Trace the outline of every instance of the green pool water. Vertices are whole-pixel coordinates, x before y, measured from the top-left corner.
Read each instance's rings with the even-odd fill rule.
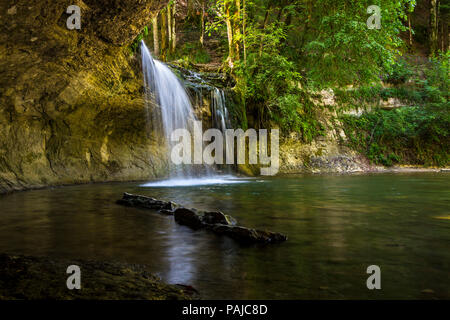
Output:
[[[71,186],[21,192],[0,196],[0,252],[68,258],[109,260],[122,262],[147,264],[150,270],[167,282],[191,285],[197,289],[203,298],[216,299],[389,299],[450,298],[450,176],[446,173],[409,173],[405,174],[342,175],[310,175],[247,179],[243,183],[173,187],[143,187],[141,183],[113,183]],[[289,236],[288,242],[267,246],[241,246],[233,240],[202,231],[193,231],[174,222],[173,217],[139,209],[122,207],[115,204],[123,192],[136,193],[174,201],[189,207],[212,210],[220,210],[235,217],[241,225],[285,233]],[[368,290],[366,268],[371,265],[378,265],[381,269],[381,290]]]

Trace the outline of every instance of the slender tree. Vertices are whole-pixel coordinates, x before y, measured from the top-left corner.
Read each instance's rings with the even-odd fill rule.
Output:
[[[167,7],[167,19],[168,33],[168,37],[169,51],[171,51],[172,45],[172,2],[169,2],[168,6]]]
[[[272,1],[269,1],[269,3],[266,9],[265,14],[265,15],[262,27],[263,32],[265,31],[267,25],[269,20],[271,7],[272,7]],[[263,33],[261,34],[261,39],[259,51],[259,56],[261,57],[263,49],[263,41],[262,36],[263,38]]]
[[[232,4],[232,0],[224,0],[225,21],[227,30],[227,35],[229,51],[228,62],[230,67],[233,68],[234,61],[235,55],[233,42],[233,38],[232,17],[231,8]]]
[[[189,18],[193,18],[194,16],[194,0],[186,0],[188,8],[187,17]]]
[[[241,34],[240,30],[241,26],[241,10],[240,6],[241,6],[240,0],[235,0],[234,4],[233,21],[233,40],[235,48],[235,60],[239,60],[240,58],[240,48]]]
[[[160,16],[161,18],[161,53],[160,55],[162,60],[165,61],[167,56],[167,47],[168,49],[167,40],[167,10],[165,9],[164,8],[161,12]]]
[[[201,29],[200,42],[203,48],[204,45],[205,31],[205,13],[206,15],[205,8],[205,4],[206,0],[201,0],[202,13],[201,16]]]
[[[439,0],[430,0],[430,54],[434,56],[437,52],[439,47],[438,38],[438,10]]]
[[[243,19],[242,26],[242,37],[244,56],[244,65],[246,65],[247,61],[246,42],[246,14],[247,16],[246,7],[246,0],[243,0],[243,10],[242,8],[243,13],[242,18]]]
[[[172,9],[171,13],[172,17],[171,22],[172,20],[171,33],[172,31],[171,40],[171,49],[172,53],[174,53],[176,49],[177,40],[176,31],[176,16],[177,10],[176,12],[177,6],[177,2],[178,1],[174,0],[172,5]]]
[[[159,45],[158,26],[158,13],[156,13],[152,18],[153,39],[154,49],[154,54],[157,58],[158,57],[160,53],[159,50]]]

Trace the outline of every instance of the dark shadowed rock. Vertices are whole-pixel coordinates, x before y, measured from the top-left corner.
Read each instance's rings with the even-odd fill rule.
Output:
[[[175,221],[180,224],[188,226],[194,229],[199,229],[205,226],[202,220],[202,216],[190,209],[184,208],[179,208],[175,210],[174,215]]]
[[[144,107],[142,73],[137,55],[131,57],[128,46],[151,20],[152,15],[167,5],[168,0],[89,0],[79,1],[57,0],[16,0],[0,2],[0,147],[1,151],[0,170],[0,193],[46,186],[89,182],[142,180],[163,175],[166,171],[166,152],[161,144],[163,138],[159,132],[152,127],[150,135]],[[81,30],[67,30],[66,21],[70,15],[66,13],[68,5],[78,5],[81,10]]]
[[[278,233],[252,229],[241,226],[237,226],[237,222],[234,218],[219,211],[203,211],[195,209],[190,209],[182,207],[172,202],[168,202],[159,200],[149,197],[124,193],[123,198],[115,203],[122,205],[156,210],[160,213],[174,215],[174,219],[178,224],[187,226],[195,230],[202,229],[206,229],[218,234],[228,236],[242,243],[270,243],[286,241],[288,236]]]
[[[227,225],[229,224],[227,219],[225,215],[221,212],[217,211],[218,212],[205,212],[203,216],[203,222],[207,224],[223,224]]]
[[[141,265],[99,261],[73,260],[63,260],[45,257],[16,256],[5,254],[0,254],[0,300],[23,299],[45,299],[68,300],[76,299],[103,300],[130,299],[147,300],[182,300],[196,298],[196,290],[189,286],[170,285],[163,282],[156,276],[149,272],[147,266]],[[68,290],[66,285],[67,277],[66,270],[69,265],[78,265],[81,270],[81,290]]]
[[[154,199],[154,198],[138,195],[128,194],[130,193],[124,193],[123,198],[116,201],[116,203],[122,205],[126,206],[144,208],[146,209],[159,210],[160,213],[172,215],[174,210],[178,206],[174,203],[169,201],[169,202]]]
[[[208,226],[209,229],[218,234],[225,235],[230,237],[240,242],[245,243],[267,243],[282,242],[287,240],[287,236],[282,234],[268,231],[263,231],[244,227],[240,226],[218,225],[214,225],[212,226]]]

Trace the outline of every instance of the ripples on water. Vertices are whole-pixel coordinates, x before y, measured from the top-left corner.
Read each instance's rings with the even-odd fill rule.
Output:
[[[450,207],[448,174],[406,174],[295,176],[261,179],[214,178],[209,181],[190,181],[198,184],[188,186],[183,182],[120,183],[85,185],[21,192],[0,196],[0,252],[73,258],[110,260],[144,264],[168,282],[189,284],[197,288],[204,298],[254,299],[375,298],[449,298],[450,231],[448,216]],[[285,243],[263,247],[259,246],[240,246],[230,239],[217,236],[206,231],[193,231],[186,227],[177,225],[172,218],[143,210],[118,206],[114,203],[125,191],[173,201],[191,207],[210,210],[220,210],[235,217],[243,225],[287,233],[290,239]],[[366,288],[366,267],[373,264],[381,266],[382,290],[370,291]],[[433,293],[422,293],[429,288]]]

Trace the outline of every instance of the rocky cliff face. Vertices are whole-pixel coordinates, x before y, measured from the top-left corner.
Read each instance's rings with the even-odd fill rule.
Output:
[[[337,117],[336,109],[337,105],[333,91],[329,90],[324,90],[319,93],[315,103],[323,107],[317,109],[317,116],[324,130],[324,135],[317,137],[309,143],[303,143],[298,133],[293,133],[282,139],[280,147],[280,171],[284,173],[349,173],[369,171],[374,169],[363,156],[345,146],[345,142],[347,138]]]
[[[111,6],[111,1],[103,0],[68,1],[64,0],[15,0],[0,2],[0,76],[0,192],[57,184],[113,180],[131,180],[144,179],[163,174],[165,165],[159,143],[160,139],[147,124],[143,98],[142,79],[138,60],[131,57],[125,45],[131,43],[151,17],[151,12],[160,9],[167,0],[117,0]],[[81,8],[81,30],[67,30],[66,21],[69,16],[66,12],[67,7],[74,4]]]

